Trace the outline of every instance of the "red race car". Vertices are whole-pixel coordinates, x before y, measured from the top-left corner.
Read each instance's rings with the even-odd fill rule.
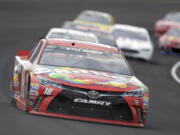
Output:
[[[180,55],[180,28],[172,28],[168,30],[168,32],[159,38],[159,47],[164,51],[168,53],[175,53],[173,54],[177,53],[177,54],[179,53]]]
[[[180,12],[171,12],[173,13],[168,13],[164,18],[157,21],[155,25],[155,34],[156,36],[160,36],[167,32],[169,28],[180,28]]]
[[[34,114],[56,117],[78,120],[107,123],[142,127],[145,123],[148,107],[149,95],[148,88],[134,76],[121,51],[116,48],[94,43],[90,43],[77,41],[59,40],[48,40],[42,39],[36,47],[31,51],[20,51],[16,57],[15,55],[15,63],[13,73],[13,77],[11,85],[12,104],[16,106],[19,109]]]

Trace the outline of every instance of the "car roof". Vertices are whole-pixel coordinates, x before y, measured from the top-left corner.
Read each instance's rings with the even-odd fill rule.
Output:
[[[46,45],[57,45],[70,47],[74,47],[88,49],[98,50],[112,52],[121,52],[118,48],[102,44],[97,43],[93,43],[81,41],[72,40],[58,39],[42,39],[43,43],[44,41]]]
[[[174,11],[176,12],[170,12],[165,15],[174,15],[172,16],[176,15],[180,15],[180,12]]]
[[[163,18],[163,20],[166,20],[174,22],[178,22],[179,24],[180,20],[180,12],[169,12],[171,13],[167,13]]]
[[[140,32],[147,33],[148,32],[146,28],[135,26],[123,24],[116,24],[112,27],[112,31],[115,29],[122,29],[136,32]]]
[[[88,14],[100,15],[106,17],[112,17],[112,15],[106,12],[99,11],[93,10],[85,10],[83,11],[79,14],[90,13]]]
[[[98,40],[95,34],[86,32],[84,32],[76,30],[67,29],[59,28],[51,28],[46,36],[46,38],[50,38],[48,37],[54,32],[61,33],[72,34],[76,34],[78,37],[78,35],[81,36],[85,36],[91,38],[93,38],[97,43],[98,41]]]

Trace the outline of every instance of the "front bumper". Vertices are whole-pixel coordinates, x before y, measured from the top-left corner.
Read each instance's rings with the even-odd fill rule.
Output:
[[[88,89],[84,89],[73,87],[68,86],[64,87],[63,85],[64,89],[56,95],[51,96],[39,97],[35,104],[33,106],[29,111],[29,113],[47,116],[63,118],[87,121],[104,123],[130,126],[143,127],[145,123],[145,120],[147,109],[148,108],[144,109],[143,102],[142,98],[136,97],[127,97],[125,98],[121,96],[122,92],[107,92],[99,91],[99,92],[101,96],[96,100],[99,101],[107,101],[112,103],[111,106],[108,106],[96,104],[87,104],[80,102],[74,102],[74,99],[79,98],[85,99],[89,99],[87,95]]]
[[[153,50],[151,48],[149,51],[145,51],[134,49],[125,48],[121,48],[121,49],[123,52],[125,56],[136,58],[143,59],[149,61],[147,60],[151,60],[153,54]]]
[[[104,123],[118,125],[130,126],[137,127],[143,127],[144,125],[143,123],[129,122],[125,122],[112,120],[108,120],[95,118],[91,118],[79,116],[70,115],[62,114],[52,113],[48,112],[44,112],[30,111],[29,113],[33,114],[46,116],[53,117],[61,118],[70,119],[76,120],[87,121],[91,122]]]

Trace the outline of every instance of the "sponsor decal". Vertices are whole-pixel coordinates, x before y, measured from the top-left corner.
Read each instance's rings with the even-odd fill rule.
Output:
[[[31,99],[35,100],[37,97],[38,96],[30,95],[29,99]]]
[[[40,67],[39,67],[34,70],[34,74],[38,74],[47,73],[51,71],[51,70],[46,68]]]
[[[90,90],[92,91],[88,91],[87,95],[88,97],[93,99],[97,99],[100,95],[98,91]]]
[[[93,71],[90,71],[86,70],[73,68],[65,67],[60,67],[58,68],[52,69],[56,72],[54,73],[67,75],[70,74],[77,74],[77,73],[81,74],[96,75],[100,76],[107,77],[115,79],[118,79],[120,77],[116,75],[111,76],[113,75],[109,75],[108,73]]]
[[[13,82],[14,81],[18,80],[19,76],[20,75],[15,73],[13,78]]]
[[[26,70],[22,69],[21,78],[21,88],[20,92],[21,90],[20,95],[23,97],[25,97],[25,92],[24,94],[25,90],[24,92],[25,88],[25,74],[26,76],[25,71]]]
[[[135,100],[134,102],[136,106],[137,105],[139,104],[139,100]]]
[[[34,96],[38,96],[38,91],[30,91],[30,95]]]
[[[33,106],[35,102],[35,100],[33,99],[29,99],[29,106]]]
[[[44,94],[47,95],[51,95],[52,91],[53,93],[53,88],[45,88]]]
[[[18,88],[19,84],[19,74],[14,74],[13,80],[13,84],[15,88]]]
[[[72,68],[68,67],[48,68],[50,69],[42,68],[41,67],[34,70],[36,71],[33,71],[37,74],[45,73],[46,74],[51,78],[53,79],[57,79],[68,82],[77,84],[94,85],[98,84],[100,85],[111,86],[119,88],[127,88],[127,83],[128,79],[115,74],[110,74],[102,72],[92,71],[80,69]],[[113,78],[111,80],[105,81],[97,81],[88,79],[84,79],[78,78],[73,76],[73,74],[79,74],[77,73],[82,74],[95,75],[109,78]],[[36,89],[36,87],[32,88],[35,89]]]
[[[77,98],[72,101],[76,103],[90,104],[98,105],[103,106],[110,106],[112,103],[108,101],[97,100],[87,99]]]
[[[71,76],[70,74],[66,74],[62,73],[61,74],[55,73],[51,73],[50,72],[49,77],[53,79],[58,79],[70,82],[70,83],[83,84],[97,84],[111,86],[121,88],[127,88],[127,84],[121,82],[115,81],[117,80],[103,81],[99,82],[91,80],[86,79],[76,78],[71,77]]]
[[[174,40],[174,37],[173,36],[169,36],[168,39],[170,41]]]
[[[12,91],[11,95],[12,93],[12,98],[13,96],[16,100],[17,99],[21,96],[19,96],[20,92],[18,91]]]
[[[143,104],[144,106],[148,106],[149,102],[149,100],[143,100]]]
[[[50,73],[49,76],[50,78],[63,80],[69,82],[79,84],[92,84],[96,82],[91,80],[86,79],[74,78],[69,75],[71,74],[67,74],[61,73],[63,74],[54,73]]]
[[[126,88],[127,86],[127,84],[119,82],[113,81],[108,81],[106,82],[101,82],[97,83],[100,84],[112,86],[122,88]]]
[[[82,48],[84,49],[80,48],[68,47],[66,47],[65,50],[68,51],[82,52],[85,53],[98,54],[100,55],[103,54],[103,51],[96,50],[86,49]]]
[[[143,104],[144,106],[148,106],[149,102],[149,97],[143,97]]]
[[[146,93],[144,93],[143,98],[143,105],[144,107],[149,105],[149,95],[146,91]]]
[[[72,83],[79,84],[97,84],[111,86],[121,88],[127,88],[127,84],[126,83],[127,79],[125,78],[119,77],[115,75],[113,75],[113,76],[106,73],[103,73],[95,71],[90,71],[78,69],[75,69],[67,67],[58,67],[60,68],[55,68],[54,71],[56,72],[52,73],[48,73],[50,74],[48,76],[53,79],[58,79]],[[73,75],[74,74],[76,73],[85,74],[93,75],[97,75],[105,77],[111,78],[114,80],[107,81],[103,81],[99,82],[92,80],[78,78],[74,78]]]
[[[38,91],[39,87],[39,84],[33,83],[31,83],[31,90],[34,91]]]

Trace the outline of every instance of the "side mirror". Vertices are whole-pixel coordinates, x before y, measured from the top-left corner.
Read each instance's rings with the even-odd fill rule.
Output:
[[[18,52],[18,56],[22,57],[25,56],[29,57],[30,53],[30,51],[28,50],[21,50]]]

